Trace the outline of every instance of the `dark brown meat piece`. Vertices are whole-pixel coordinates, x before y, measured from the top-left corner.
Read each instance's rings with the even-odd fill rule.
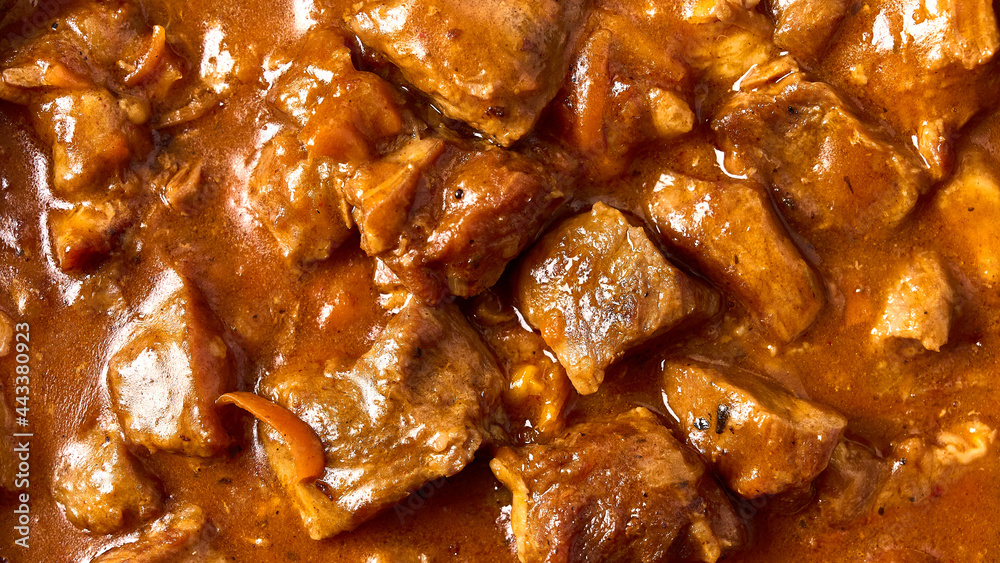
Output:
[[[515,286],[515,295],[527,321],[541,332],[542,337],[558,358],[579,393],[588,394],[596,392],[604,377],[604,370],[631,349],[688,321],[703,320],[715,314],[720,306],[717,294],[672,266],[649,239],[642,227],[632,225],[622,212],[598,202],[590,211],[565,220],[544,236],[524,257]]]
[[[820,75],[831,84],[859,101],[871,116],[888,121],[905,139],[912,139],[935,179],[943,178],[950,172],[952,161],[951,139],[978,111],[994,106],[1000,81],[995,55],[1000,45],[999,35],[992,0],[946,0],[930,3],[923,0],[871,0],[850,11],[822,62]]]
[[[956,295],[946,271],[935,253],[926,251],[908,258],[899,276],[889,290],[881,317],[872,331],[873,338],[878,341],[889,338],[913,339],[919,341],[926,350],[938,351],[948,340]]]
[[[576,30],[583,14],[583,0],[536,0],[467,2],[462,0],[395,0],[387,2],[361,2],[347,23],[366,46],[384,55],[402,71],[403,77],[434,100],[447,116],[463,121],[487,134],[503,146],[509,146],[531,130],[543,108],[552,100],[563,81],[575,41]]]
[[[291,134],[279,136],[265,146],[247,188],[249,206],[262,225],[272,234],[285,257],[292,263],[317,261],[327,258],[333,250],[353,234],[353,224],[349,206],[343,196],[342,184],[346,176],[339,170],[337,163],[326,157],[309,157],[297,138]]]
[[[824,48],[836,31],[851,6],[850,0],[772,0],[770,7],[776,21],[774,40],[776,45],[788,51],[799,60],[811,63],[824,54]]]
[[[123,328],[117,338],[117,348],[107,365],[107,380],[112,406],[128,443],[153,451],[162,450],[194,456],[210,456],[222,452],[231,442],[214,401],[234,385],[234,358],[222,336],[224,330],[209,308],[200,292],[187,277],[173,267],[156,265],[144,282],[147,291],[144,300],[133,307],[134,319]]]
[[[816,506],[824,520],[833,525],[846,525],[874,511],[875,500],[888,474],[888,465],[867,448],[858,443],[844,439],[834,449],[827,468],[816,479],[817,491]]]
[[[115,247],[118,239],[125,229],[135,222],[136,215],[130,203],[122,198],[111,197],[107,199],[77,203],[69,209],[56,209],[51,211],[49,218],[49,225],[54,253],[59,266],[63,271],[76,271],[89,268],[104,259]],[[131,181],[115,186],[120,195],[134,195],[136,184],[132,176]]]
[[[374,346],[348,370],[341,370],[335,360],[330,366],[312,365],[286,366],[262,381],[261,390],[312,427],[323,442],[327,466],[325,474],[319,481],[296,483],[291,461],[278,439],[266,432],[264,444],[271,463],[299,512],[311,537],[320,540],[354,528],[429,481],[457,473],[472,459],[475,452],[494,430],[499,416],[496,410],[504,380],[493,356],[454,304],[432,309],[413,300],[389,323]]]
[[[220,563],[229,559],[222,556],[210,546],[215,530],[201,507],[194,505],[182,505],[141,531],[137,539],[106,551],[94,558],[91,563],[174,563],[182,561],[186,563]]]
[[[362,248],[371,256],[381,259],[413,293],[428,303],[435,304],[450,294],[463,297],[479,294],[498,280],[508,262],[530,244],[565,197],[558,185],[558,172],[545,169],[532,158],[495,148],[471,149],[433,138],[414,141],[382,160],[362,169],[346,186],[348,201],[355,206],[354,215],[362,234]]]
[[[832,454],[846,427],[846,419],[827,407],[797,397],[775,383],[733,369],[726,373],[691,360],[674,361],[664,363],[663,380],[664,400],[691,445],[710,463],[733,491],[746,498],[776,494],[809,485],[816,476],[826,468]]]
[[[744,542],[743,527],[727,498],[696,456],[675,440],[647,409],[638,407],[615,418],[574,425],[547,445],[531,445],[516,449],[502,448],[490,465],[498,479],[513,493],[511,520],[520,562],[591,562],[689,560],[713,562]]]
[[[97,534],[108,534],[123,530],[127,526],[158,516],[162,510],[162,501],[158,485],[126,448],[119,434],[94,427],[73,441],[60,452],[53,479],[53,498],[62,506],[68,520],[78,527]]]
[[[784,343],[793,340],[813,323],[824,303],[824,293],[819,279],[804,259],[774,212],[763,188],[751,182],[730,180],[713,182],[667,171],[662,173],[647,195],[646,206],[649,220],[663,239],[681,250],[713,281],[746,304],[758,322]]]
[[[720,137],[729,170],[755,172],[772,185],[781,211],[797,231],[807,233],[832,229],[852,235],[862,235],[894,227],[909,213],[927,182],[920,169],[885,137],[853,115],[834,91],[825,84],[806,81],[793,62],[785,58],[751,72],[743,81],[742,88],[717,114],[712,125]]]

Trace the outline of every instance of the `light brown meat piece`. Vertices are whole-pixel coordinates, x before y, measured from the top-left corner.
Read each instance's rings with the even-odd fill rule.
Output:
[[[997,173],[995,161],[973,148],[964,153],[955,175],[935,196],[931,218],[941,229],[943,236],[950,240],[957,249],[950,258],[971,278],[988,287],[997,287],[1000,283],[1000,222],[995,219],[1000,216],[1000,177]]]
[[[875,501],[889,473],[888,465],[867,448],[856,442],[844,439],[834,449],[827,468],[816,478],[816,506],[823,519],[832,525],[841,526],[854,522],[875,510]]]
[[[384,145],[392,142],[395,136],[413,129],[414,124],[400,96],[389,83],[374,74],[356,70],[352,62],[351,53],[342,34],[331,29],[315,28],[306,34],[291,56],[274,61],[275,66],[289,65],[269,94],[269,100],[302,128],[298,135],[311,157],[328,157],[337,162],[359,164],[377,157]]]
[[[675,440],[647,409],[638,408],[613,418],[576,424],[546,445],[531,445],[516,449],[502,448],[490,464],[495,475],[513,494],[511,524],[517,544],[517,553],[521,562],[593,562],[689,560],[713,562],[744,542],[745,532],[728,499],[695,455]]]
[[[162,512],[162,501],[159,486],[127,449],[117,431],[111,432],[94,427],[66,445],[59,455],[53,479],[53,497],[62,507],[68,520],[76,526],[96,534],[108,534],[120,531],[133,524],[154,518]]]
[[[469,303],[470,319],[496,356],[500,366],[506,375],[503,399],[510,422],[511,435],[521,444],[547,440],[562,430],[564,425],[563,411],[572,394],[572,386],[564,370],[539,334],[526,325],[519,311],[507,299],[490,289]]]
[[[413,293],[429,304],[436,304],[450,294],[462,297],[476,296],[497,281],[508,263],[532,242],[565,197],[559,187],[559,172],[545,169],[532,158],[504,150],[486,147],[478,149],[458,145],[435,138],[415,140],[382,160],[362,169],[345,187],[347,199],[355,207],[353,213],[362,235],[362,248],[371,256],[381,259]]]
[[[809,485],[816,476],[826,468],[832,454],[846,427],[847,419],[827,407],[799,398],[773,382],[733,370],[723,373],[712,367],[690,360],[673,360],[664,364],[663,379],[664,401],[690,444],[710,463],[733,491],[746,498],[776,494]]]
[[[405,79],[432,98],[447,116],[463,121],[485,133],[503,146],[509,146],[531,130],[543,108],[550,102],[563,82],[575,42],[576,31],[584,12],[582,0],[489,0],[478,2],[458,0],[394,0],[387,2],[366,0],[358,5],[347,23],[366,46],[384,55],[401,70]]]
[[[297,483],[291,460],[280,441],[267,430],[264,441],[266,453],[312,538],[323,539],[354,528],[431,480],[454,475],[467,464],[498,423],[497,407],[504,379],[492,355],[454,304],[431,308],[412,300],[387,326],[372,348],[348,370],[341,370],[338,364],[286,366],[262,380],[261,390],[310,425],[324,443],[326,474],[317,481]]]
[[[952,161],[951,138],[977,112],[995,104],[995,93],[1000,85],[994,56],[1000,44],[993,3],[989,0],[944,0],[933,2],[922,0],[871,0],[860,5],[848,15],[822,63],[820,76],[861,103],[862,107],[875,118],[887,120],[904,138],[912,139],[935,179],[943,178],[950,172]]]
[[[142,282],[146,291],[142,301],[132,307],[134,318],[116,337],[116,349],[107,366],[107,382],[112,406],[127,442],[152,451],[163,450],[195,456],[211,456],[221,452],[230,444],[230,437],[225,429],[214,401],[234,385],[234,359],[222,337],[224,329],[209,308],[200,292],[186,276],[173,267],[157,264],[149,268],[150,275]]]
[[[208,520],[202,508],[195,505],[181,505],[141,531],[136,540],[105,551],[94,558],[91,563],[173,563],[182,561],[186,563],[221,563],[227,560],[210,546],[211,541],[215,534],[215,528]]]
[[[851,0],[772,0],[770,8],[775,20],[774,44],[790,52],[797,60],[812,63],[819,57],[825,54],[824,49],[846,15],[851,5]]]
[[[588,394],[596,392],[604,377],[604,370],[631,349],[688,321],[704,320],[714,315],[719,309],[718,294],[687,276],[666,260],[641,227],[632,225],[622,212],[598,202],[591,210],[566,220],[547,233],[524,257],[515,285],[516,299],[528,322],[541,332],[542,337],[558,358],[579,393]]]
[[[876,341],[892,338],[913,339],[919,341],[926,350],[939,351],[941,346],[947,343],[956,296],[948,275],[935,252],[924,251],[913,255],[902,269],[899,277],[889,291],[881,317],[871,332]]]
[[[275,239],[284,256],[293,264],[300,262],[306,263],[326,259],[335,248],[353,235],[353,223],[349,206],[344,198],[342,185],[346,178],[334,161],[325,157],[310,158],[295,135],[288,134],[277,137],[264,147],[255,170],[247,186],[247,197],[252,212]]]
[[[855,236],[893,228],[909,213],[927,182],[920,169],[885,137],[853,115],[835,92],[825,84],[805,80],[794,63],[786,58],[758,69],[744,79],[742,88],[717,114],[712,124],[726,152],[726,163],[730,170],[756,173],[772,185],[781,211],[796,230],[804,233],[833,230]]]
[[[803,258],[773,210],[766,192],[757,184],[745,181],[708,181],[665,170],[659,177],[646,196],[646,208],[649,220],[662,239],[679,249],[719,286],[745,303],[757,321],[784,343],[793,340],[810,326],[822,308],[825,300],[821,282]]]

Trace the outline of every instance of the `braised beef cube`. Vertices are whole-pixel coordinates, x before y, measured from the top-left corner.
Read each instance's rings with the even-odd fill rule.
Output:
[[[355,13],[348,17],[348,24],[366,46],[384,55],[401,70],[403,77],[434,100],[448,117],[464,121],[487,134],[503,146],[509,146],[531,130],[543,108],[553,99],[566,74],[584,4],[581,0],[536,0],[468,2],[460,0],[395,0],[388,2],[366,0],[356,5]]]
[[[995,162],[976,152],[971,151],[963,156],[962,161],[955,175],[935,197],[932,220],[941,228],[943,237],[953,242],[952,258],[961,270],[979,284],[989,287],[996,287],[1000,282],[1000,222],[994,219],[1000,216],[1000,177],[996,174]]]
[[[110,360],[107,369],[110,399],[127,442],[151,451],[162,450],[194,456],[209,456],[221,453],[231,443],[214,401],[234,384],[233,357],[222,337],[222,325],[214,316],[200,292],[186,276],[170,266],[153,272],[145,300],[136,308],[135,317],[123,330],[120,345]]]
[[[491,289],[470,302],[470,319],[496,356],[506,378],[503,399],[510,421],[511,433],[522,443],[548,439],[563,429],[563,411],[572,393],[572,386],[565,372],[539,334],[526,325],[519,313],[506,298],[502,298]]]
[[[344,199],[341,185],[346,179],[335,163],[325,158],[310,158],[294,135],[283,135],[276,138],[263,149],[255,171],[248,184],[248,199],[251,210],[277,241],[281,251],[290,262],[311,262],[327,258],[333,250],[353,234],[353,222],[348,204]]]
[[[663,376],[664,399],[689,443],[710,463],[733,491],[746,498],[777,494],[809,485],[817,475],[826,468],[832,454],[846,427],[846,418],[826,407],[798,397],[773,382],[733,370],[726,373],[691,360],[665,362]]]
[[[170,563],[179,561],[194,562],[214,562],[227,560],[210,546],[215,529],[200,506],[182,505],[145,528],[139,534],[136,540],[110,549],[96,556],[91,563]]]
[[[577,391],[582,394],[595,393],[603,380],[605,369],[631,349],[688,321],[703,320],[715,314],[719,307],[718,295],[671,265],[651,241],[642,227],[631,224],[622,212],[598,202],[591,210],[566,220],[547,233],[524,257],[515,286],[516,297],[527,321],[536,328],[562,364]]]
[[[331,158],[338,162],[360,163],[375,157],[379,144],[390,139],[412,125],[411,118],[405,110],[402,99],[388,83],[374,74],[356,70],[344,37],[337,31],[317,28],[309,31],[291,56],[272,61],[277,68],[286,63],[288,68],[277,81],[268,99],[303,128],[299,136],[311,156]]]
[[[412,142],[386,158],[363,169],[347,185],[347,200],[355,206],[354,215],[362,234],[362,248],[371,256],[381,259],[413,293],[430,304],[437,303],[449,294],[466,297],[478,294],[495,283],[508,263],[533,241],[550,216],[566,197],[557,186],[557,177],[531,158],[519,154],[491,148],[476,150],[457,146],[438,139],[429,138]]]
[[[901,150],[851,113],[836,93],[826,84],[806,81],[793,63],[786,59],[751,73],[743,82],[742,88],[718,113],[712,125],[720,137],[730,170],[753,171],[772,184],[781,211],[797,231],[808,233],[833,229],[853,236],[893,228],[910,212],[925,185],[925,176]]]
[[[743,543],[745,534],[740,521],[727,498],[694,453],[685,448],[645,408],[638,408],[613,418],[576,424],[547,444],[500,449],[490,464],[495,475],[513,494],[511,522],[520,561],[528,562],[693,560],[713,562]]]
[[[776,21],[776,28],[774,34],[774,41],[777,46],[787,50],[799,60],[812,62],[824,54],[824,48],[838,28],[851,5],[848,0],[774,0],[770,5]]]
[[[784,343],[793,340],[813,323],[825,302],[821,282],[801,255],[772,209],[766,193],[758,184],[738,181],[707,181],[668,171],[661,174],[647,196],[646,206],[649,219],[661,237],[684,252],[713,281],[746,304],[757,320]]]
[[[144,155],[150,148],[149,136],[130,121],[116,98],[108,91],[101,89],[71,90],[64,93],[46,95],[38,102],[33,114],[36,129],[42,140],[51,146],[53,162],[53,190],[57,196],[77,200],[83,195],[100,193],[108,185],[108,181],[119,172],[132,155]]]
[[[336,360],[326,367],[307,364],[288,366],[264,378],[260,388],[278,404],[286,407],[314,429],[324,445],[326,465],[325,473],[319,480],[298,482],[292,460],[282,443],[271,432],[265,432],[264,446],[271,463],[313,539],[326,538],[354,528],[432,480],[453,475],[471,461],[477,449],[497,431],[499,398],[504,379],[491,353],[454,304],[431,308],[413,300],[391,320],[371,349],[348,370],[342,370]]]
[[[98,534],[108,534],[123,530],[126,526],[158,516],[162,510],[162,500],[158,485],[126,448],[118,433],[94,428],[67,444],[59,454],[53,481],[53,498],[62,506],[68,520],[76,526]]]
[[[939,351],[941,346],[947,343],[951,325],[952,311],[956,296],[948,275],[936,254],[932,252],[920,252],[910,258],[897,279],[889,291],[881,317],[872,332],[876,341],[890,338],[913,339],[919,341],[926,350]]]
[[[819,70],[825,80],[855,100],[874,117],[888,122],[902,137],[914,141],[927,167],[935,179],[945,178],[951,170],[952,155],[951,142],[961,128],[980,110],[995,107],[996,92],[1000,85],[994,57],[1000,44],[993,2],[989,0],[947,0],[931,3],[920,0],[872,0],[849,12],[825,55]]]
[[[861,444],[844,439],[834,449],[827,468],[817,477],[817,506],[824,520],[832,525],[845,525],[862,518],[873,511],[876,498],[888,473],[888,466],[872,452]]]
[[[72,271],[90,268],[105,259],[115,249],[118,236],[134,221],[134,214],[127,204],[118,198],[104,201],[79,203],[68,209],[57,209],[52,211],[49,217],[51,238],[59,267],[64,271]]]

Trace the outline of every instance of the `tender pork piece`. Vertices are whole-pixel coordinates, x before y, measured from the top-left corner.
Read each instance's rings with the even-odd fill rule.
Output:
[[[746,304],[757,320],[784,343],[793,340],[813,323],[824,303],[824,293],[819,279],[803,258],[773,210],[766,192],[757,184],[745,181],[707,181],[665,170],[646,196],[646,209],[649,220],[662,239],[681,250],[714,282]]]
[[[809,485],[816,476],[826,468],[832,454],[846,427],[847,419],[827,407],[799,398],[773,382],[734,370],[723,373],[713,367],[690,360],[670,360],[663,365],[663,399],[691,445],[710,463],[733,491],[746,498],[776,494]]]
[[[878,341],[890,338],[915,339],[927,350],[939,351],[941,346],[947,343],[956,296],[948,275],[935,252],[920,252],[913,256],[902,270],[901,275],[890,290],[880,319],[872,331],[873,337]]]
[[[212,456],[221,452],[231,443],[214,402],[234,384],[233,357],[222,337],[223,327],[213,315],[200,292],[187,277],[173,267],[156,265],[153,269],[145,299],[134,310],[135,318],[119,333],[116,350],[107,365],[107,380],[112,406],[128,443],[153,451],[162,450],[194,456]]]
[[[745,532],[728,499],[695,455],[675,440],[648,410],[640,407],[608,420],[596,420],[575,425],[545,445],[530,445],[515,449],[501,448],[489,465],[498,479],[513,493],[511,521],[519,558],[522,563],[583,561],[590,562],[690,560],[713,562],[743,543]]]
[[[951,257],[961,270],[979,283],[993,288],[1000,287],[1000,222],[995,219],[1000,216],[1000,181],[995,162],[976,150],[969,150],[963,157],[954,177],[936,194],[931,219],[941,226],[942,237],[951,241],[956,249]]]
[[[295,135],[287,134],[275,138],[263,150],[246,189],[250,207],[257,218],[276,240],[284,256],[292,263],[317,261],[327,258],[331,251],[353,235],[353,223],[349,206],[343,196],[342,184],[346,177],[331,159],[323,157],[310,158]]]
[[[824,54],[824,49],[852,5],[850,0],[772,0],[770,7],[776,22],[774,41],[776,45],[788,51],[800,61],[813,62]]]
[[[280,441],[268,431],[264,435],[265,452],[313,539],[326,538],[354,528],[431,480],[453,475],[462,469],[494,430],[499,416],[497,409],[504,378],[491,353],[454,304],[431,308],[413,300],[391,320],[374,346],[346,371],[337,366],[299,365],[279,369],[264,379],[260,388],[278,404],[289,409],[315,430],[325,448],[325,476],[314,482],[296,482],[292,461]]]
[[[86,432],[65,446],[59,454],[53,480],[53,498],[62,506],[68,520],[76,526],[97,534],[108,534],[120,531],[131,524],[148,520],[162,513],[162,501],[158,485],[126,448],[117,431],[111,432],[98,427]]]
[[[97,264],[113,251],[121,233],[135,221],[135,214],[130,204],[122,198],[111,198],[103,200],[82,202],[75,204],[69,209],[56,209],[51,211],[49,217],[49,227],[56,259],[59,266],[63,271],[76,271],[86,269]],[[135,186],[134,182],[126,182],[121,185]],[[126,191],[133,191],[130,186]]]
[[[353,15],[348,17],[348,25],[366,46],[384,55],[400,69],[404,78],[433,99],[447,116],[463,121],[487,134],[503,146],[509,146],[531,130],[543,108],[550,102],[563,82],[575,42],[576,30],[583,16],[584,0],[488,0],[477,2],[461,0],[393,0],[388,2],[367,0],[358,4]]]
[[[565,197],[559,186],[559,172],[545,169],[531,157],[495,148],[472,149],[435,138],[428,138],[411,142],[382,160],[362,169],[345,187],[347,199],[354,207],[353,213],[362,235],[361,244],[366,253],[383,261],[414,294],[430,304],[438,303],[449,294],[464,297],[477,295],[497,282],[507,263],[531,243]]]
[[[562,364],[577,391],[584,395],[596,392],[604,377],[604,370],[631,349],[688,321],[704,320],[714,315],[719,309],[718,294],[687,276],[667,261],[640,226],[635,226],[617,209],[597,202],[591,210],[566,220],[547,233],[524,257],[515,285],[516,299],[528,322],[536,328]]]
[[[142,530],[136,540],[105,551],[93,559],[91,563],[172,563],[182,561],[186,563],[220,563],[227,560],[209,546],[215,533],[215,528],[208,520],[202,508],[195,505],[182,505]]]
[[[290,59],[272,61],[276,66],[289,65],[269,95],[269,99],[302,128],[299,137],[311,157],[327,157],[342,163],[361,163],[378,156],[381,145],[391,142],[396,135],[413,128],[412,119],[404,107],[401,97],[389,83],[374,74],[355,70],[344,36],[335,31],[320,28],[309,31]]]
[[[833,230],[853,235],[861,235],[894,227],[910,212],[926,183],[920,169],[885,137],[853,115],[836,93],[826,84],[806,81],[794,62],[784,58],[748,74],[741,88],[717,114],[712,124],[726,152],[726,163],[730,170],[754,171],[772,185],[782,212],[797,231],[805,233]]]
[[[995,57],[1000,41],[992,0],[944,0],[937,2],[918,0],[871,0],[860,5],[849,13],[822,63],[820,75],[827,81],[860,102],[870,115],[887,121],[905,138],[913,140],[935,180],[945,177],[951,169],[951,138],[978,111],[995,105],[996,91],[1000,88]]]

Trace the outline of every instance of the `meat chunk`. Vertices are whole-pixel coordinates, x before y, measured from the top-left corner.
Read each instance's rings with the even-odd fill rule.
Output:
[[[503,377],[487,347],[453,304],[432,309],[413,300],[390,322],[372,348],[348,370],[340,370],[335,361],[326,367],[310,364],[285,367],[262,380],[261,390],[311,426],[324,444],[326,465],[325,475],[317,481],[297,483],[290,457],[275,436],[265,432],[264,446],[271,463],[314,540],[329,537],[354,528],[431,480],[453,475],[463,468],[495,427]]]
[[[153,451],[162,450],[194,456],[210,456],[222,452],[231,442],[214,401],[234,384],[233,357],[222,337],[224,329],[210,310],[200,292],[187,277],[173,267],[155,266],[150,276],[145,299],[134,308],[135,319],[120,332],[117,348],[107,365],[107,381],[112,405],[127,442]]]
[[[316,28],[307,33],[291,56],[274,61],[274,66],[288,65],[288,69],[277,81],[268,98],[302,128],[298,135],[310,156],[330,158],[338,162],[359,164],[378,156],[380,145],[391,141],[396,135],[413,128],[412,119],[404,108],[402,99],[387,82],[374,74],[356,70],[352,62],[351,53],[342,35],[334,30]]]
[[[247,193],[250,206],[255,215],[276,240],[283,254],[291,263],[310,262],[327,258],[333,250],[353,234],[353,221],[341,186],[346,177],[331,159],[324,157],[310,158],[294,135],[283,135],[274,139],[263,149],[256,168],[248,184]]]
[[[951,325],[952,311],[956,296],[945,270],[936,254],[932,252],[920,252],[912,257],[889,292],[881,317],[872,332],[875,339],[900,338],[918,340],[926,350],[938,351],[947,341]]]
[[[130,121],[115,97],[107,89],[86,90],[76,90],[50,95],[41,102],[34,114],[35,125],[40,137],[52,147],[53,169],[53,190],[57,196],[72,199],[87,195],[99,194],[119,172],[132,155],[144,155],[151,146],[146,133]]]
[[[74,271],[86,269],[100,262],[112,252],[120,235],[135,220],[135,214],[127,203],[121,199],[111,198],[103,201],[91,201],[75,204],[72,208],[53,210],[49,217],[49,226],[56,259],[60,268],[64,271]]]
[[[851,2],[847,0],[774,0],[770,5],[776,22],[774,41],[776,45],[788,51],[800,61],[814,62],[818,57],[824,54],[824,49],[850,8]]]
[[[941,227],[943,236],[954,244],[953,259],[965,273],[981,284],[995,288],[1000,282],[1000,223],[994,219],[1000,216],[1000,179],[996,172],[994,161],[976,151],[970,151],[962,157],[962,161],[954,177],[936,196],[933,207],[933,220]]]
[[[380,258],[414,294],[432,305],[450,294],[463,297],[473,296],[496,283],[508,263],[533,241],[550,216],[566,197],[557,184],[558,172],[546,170],[532,158],[500,149],[486,148],[480,150],[459,146],[434,137],[411,142],[388,157],[361,170],[347,186],[347,200],[355,206],[354,215],[362,234],[362,248],[371,256]]]
[[[867,448],[856,442],[844,439],[835,447],[827,468],[817,479],[817,499],[816,504],[824,520],[832,525],[844,525],[857,520],[874,510],[875,501],[888,475],[888,468],[886,463]]]
[[[995,93],[999,85],[994,56],[1000,44],[993,3],[989,0],[945,0],[933,3],[922,0],[875,0],[865,3],[848,15],[822,63],[821,75],[832,84],[858,100],[870,114],[886,120],[905,138],[912,138],[933,176],[941,179],[951,170],[951,137],[980,110],[995,105]]]
[[[162,510],[161,496],[157,483],[128,451],[118,433],[95,428],[88,431],[64,447],[59,456],[53,480],[53,497],[62,507],[69,521],[79,528],[85,529],[97,534],[108,534],[119,531],[132,524],[158,516]]]
[[[940,431],[932,438],[912,436],[899,440],[894,446],[889,458],[891,469],[877,500],[878,506],[886,508],[911,505],[940,495],[943,488],[953,483],[967,471],[969,466],[992,454],[992,447],[998,432],[978,420],[957,423]]]
[[[565,372],[539,334],[526,325],[520,312],[505,298],[491,290],[479,295],[470,305],[471,313],[470,318],[496,356],[506,376],[503,400],[510,420],[511,432],[518,441],[523,443],[549,439],[563,429],[563,410],[572,393],[572,386]]]
[[[824,84],[805,80],[794,64],[786,58],[751,73],[742,83],[743,90],[733,96],[717,115],[712,124],[726,152],[726,162],[730,170],[755,171],[773,186],[780,209],[795,229],[806,233],[833,229],[851,235],[861,235],[894,227],[909,213],[926,184],[921,170],[887,139],[853,115],[834,91]]]
[[[683,446],[645,408],[637,408],[609,420],[597,420],[573,426],[546,445],[531,445],[516,449],[502,448],[490,465],[497,478],[513,493],[511,521],[520,561],[528,562],[693,560],[713,562],[744,541],[744,530],[727,498],[695,455]]]
[[[685,253],[710,279],[745,303],[757,320],[784,343],[793,340],[810,326],[823,306],[824,296],[820,281],[801,255],[772,209],[767,195],[759,185],[733,180],[707,181],[665,170],[646,196],[646,208],[650,222],[662,238]]]
[[[719,307],[718,295],[672,266],[649,239],[642,227],[632,225],[622,212],[598,202],[590,211],[565,220],[542,238],[524,258],[516,282],[515,295],[528,322],[536,328],[562,364],[577,391],[584,395],[596,392],[604,377],[604,370],[631,349],[688,321],[703,320],[715,314]]]
[[[723,373],[712,367],[689,360],[673,360],[664,364],[663,379],[664,400],[688,441],[716,470],[734,492],[746,498],[776,494],[807,485],[826,468],[832,454],[846,427],[846,419],[829,408],[797,397],[775,383],[734,370]]]
[[[202,508],[195,505],[182,505],[142,530],[136,540],[105,551],[93,559],[91,563],[171,563],[177,561],[183,561],[193,563],[214,563],[226,560],[210,546],[211,540],[215,533],[215,528],[208,520]]]
[[[543,108],[552,100],[563,81],[575,41],[576,30],[583,14],[583,0],[536,0],[466,2],[461,0],[395,0],[388,2],[366,0],[360,3],[347,23],[366,46],[384,55],[400,69],[405,79],[432,98],[447,116],[463,121],[487,134],[503,146],[509,146],[531,130]]]

